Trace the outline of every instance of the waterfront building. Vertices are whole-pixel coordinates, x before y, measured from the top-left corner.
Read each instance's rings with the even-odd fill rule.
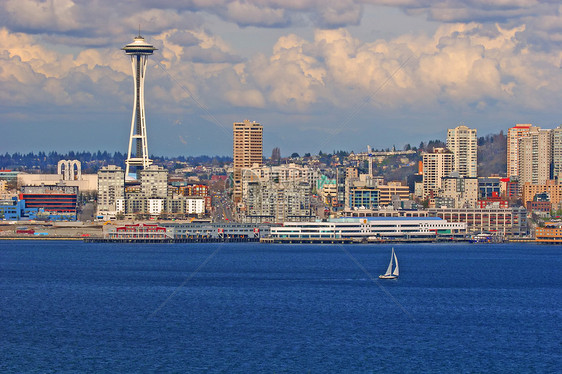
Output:
[[[448,176],[453,171],[454,165],[454,156],[452,152],[445,148],[434,148],[431,152],[423,153],[422,157],[423,159],[423,196],[424,198],[437,193],[442,187],[442,178]]]
[[[467,126],[462,125],[452,129],[448,129],[447,138],[447,147],[454,155],[454,164],[453,169],[459,172],[460,177],[477,178],[477,130],[468,128]]]
[[[527,213],[526,209],[522,207],[516,208],[488,208],[484,209],[476,208],[432,208],[428,209],[429,215],[442,218],[450,222],[466,222],[468,231],[473,233],[490,232],[496,232],[505,236],[520,237],[528,235]]]
[[[282,226],[272,227],[270,237],[274,239],[350,239],[366,240],[377,238],[383,239],[398,238],[434,238],[440,235],[455,236],[463,236],[466,232],[466,223],[452,223],[437,217],[416,218],[410,217],[369,217],[367,218],[344,218],[310,222],[284,222]]]
[[[341,213],[342,217],[354,217],[358,218],[363,217],[428,217],[429,215],[427,211],[423,210],[403,208],[396,208],[392,206],[387,206],[385,207],[380,207],[377,209],[351,210],[343,210]]]
[[[261,166],[263,162],[263,128],[261,124],[244,120],[244,122],[233,123],[233,199],[235,203],[239,203],[242,198],[242,169],[251,167],[255,164]]]
[[[153,163],[149,158],[145,110],[145,102],[144,85],[148,58],[157,49],[147,42],[140,34],[129,44],[122,48],[126,54],[130,56],[134,82],[134,100],[133,111],[131,123],[130,134],[126,163],[126,170],[125,175],[128,176],[133,169],[138,172],[140,170],[148,167]]]
[[[552,130],[546,129],[541,129],[538,127],[531,127],[525,137],[519,138],[519,157],[518,178],[520,186],[526,183],[537,184],[542,184],[551,179],[552,149],[552,138],[551,136]]]
[[[146,201],[147,206],[146,211],[149,215],[153,216],[157,216],[161,214],[164,210],[165,203],[165,199],[163,198],[147,198]]]
[[[261,238],[269,236],[270,232],[270,228],[275,225],[264,223],[235,223],[223,222],[219,223],[203,222],[180,223],[164,222],[159,225],[166,228],[169,233],[177,240],[243,240],[247,241],[248,239],[257,241]]]
[[[148,240],[158,240],[173,239],[173,234],[164,227],[154,224],[147,224],[141,223],[139,224],[129,224],[122,226],[104,226],[104,238],[114,240],[125,240],[129,241]]]
[[[562,222],[546,222],[544,227],[537,227],[535,230],[535,241],[541,243],[562,244]]]
[[[125,207],[124,211],[126,215],[132,218],[138,215],[145,216],[156,216],[165,215],[171,218],[176,218],[180,219],[197,216],[198,217],[206,213],[206,207],[205,198],[200,197],[169,196],[164,198],[158,197],[152,198],[134,194],[128,196],[124,202]]]
[[[185,199],[185,208],[184,210],[185,214],[190,215],[202,215],[206,213],[206,210],[207,206],[206,201],[209,199],[193,197],[190,197]]]
[[[39,215],[45,216],[44,211],[38,208],[27,208],[24,200],[20,200],[16,197],[9,199],[0,199],[0,220],[8,221],[12,221],[33,220],[37,219]]]
[[[58,185],[56,186],[23,186],[21,189],[22,192],[19,197],[20,200],[25,200],[25,206],[28,208],[35,208],[43,210],[51,215],[49,219],[64,220],[77,220],[78,187],[72,186]]]
[[[125,198],[125,171],[120,167],[113,165],[109,165],[101,168],[98,172],[98,187],[97,210],[97,217],[100,219],[115,219],[116,214],[120,212],[124,213],[123,206],[123,201]]]
[[[508,129],[507,140],[507,177],[510,178],[517,177],[519,174],[519,140],[527,136],[532,126],[531,124],[518,124],[513,127]]]

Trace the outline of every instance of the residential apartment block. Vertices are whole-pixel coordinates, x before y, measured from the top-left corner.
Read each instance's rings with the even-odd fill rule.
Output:
[[[469,177],[473,178],[477,177],[477,166],[478,162],[477,157],[477,130],[468,128],[467,126],[462,125],[453,129],[449,129],[447,135],[447,147],[454,155],[454,164],[453,169],[459,172],[460,177]]]
[[[118,202],[125,200],[125,170],[115,165],[110,165],[101,168],[98,172],[98,216],[108,217],[114,217],[119,210],[118,207]]]
[[[242,179],[241,183],[242,197],[240,204],[241,217],[244,222],[250,223],[296,221],[309,221],[315,218],[316,214],[312,211],[311,202],[311,194],[318,181],[318,171],[304,166],[289,164],[289,165],[253,167],[241,169],[241,175]]]
[[[447,176],[454,170],[454,154],[449,150],[445,148],[434,148],[432,152],[423,153],[422,157],[423,159],[423,197],[426,197],[439,191],[442,187],[442,178]]]
[[[552,159],[552,130],[546,129],[541,129],[538,127],[531,127],[524,137],[519,138],[518,153],[518,177],[520,185],[527,183],[536,184],[543,184],[550,180]]]
[[[531,124],[518,124],[513,127],[508,129],[507,138],[507,178],[513,178],[519,175],[519,140],[527,136],[532,126]]]

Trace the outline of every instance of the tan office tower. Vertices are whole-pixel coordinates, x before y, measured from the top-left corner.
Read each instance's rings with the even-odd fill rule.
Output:
[[[233,198],[235,203],[240,202],[242,195],[242,168],[251,167],[255,164],[262,165],[263,159],[263,127],[258,123],[245,120],[242,123],[233,123],[233,187],[234,191]]]
[[[468,128],[467,126],[462,125],[452,129],[448,129],[447,138],[447,147],[454,155],[454,170],[458,171],[461,177],[477,177],[477,130]]]
[[[519,140],[529,135],[530,130],[533,126],[530,124],[516,124],[516,126],[508,129],[507,140],[507,177],[511,178],[519,175]]]

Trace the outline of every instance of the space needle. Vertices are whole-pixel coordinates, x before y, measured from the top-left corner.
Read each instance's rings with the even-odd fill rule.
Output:
[[[126,164],[126,170],[125,177],[129,176],[129,172],[131,167],[135,168],[136,173],[140,169],[148,168],[152,163],[149,157],[147,142],[146,125],[144,98],[144,85],[148,56],[152,55],[154,50],[158,50],[154,46],[146,42],[139,32],[138,36],[134,38],[134,41],[122,48],[126,54],[131,56],[131,64],[134,77],[134,104],[131,125],[130,135],[127,158],[125,162]],[[135,143],[135,150],[134,156],[132,153],[133,143]]]

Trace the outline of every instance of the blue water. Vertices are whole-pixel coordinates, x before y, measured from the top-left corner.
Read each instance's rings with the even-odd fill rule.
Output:
[[[558,372],[562,366],[562,247],[525,244],[507,245],[395,245],[401,268],[400,280],[379,281],[377,276],[385,271],[390,257],[390,245],[341,246],[233,244],[110,245],[73,242],[0,241],[0,372],[242,372],[295,373],[360,372]]]

